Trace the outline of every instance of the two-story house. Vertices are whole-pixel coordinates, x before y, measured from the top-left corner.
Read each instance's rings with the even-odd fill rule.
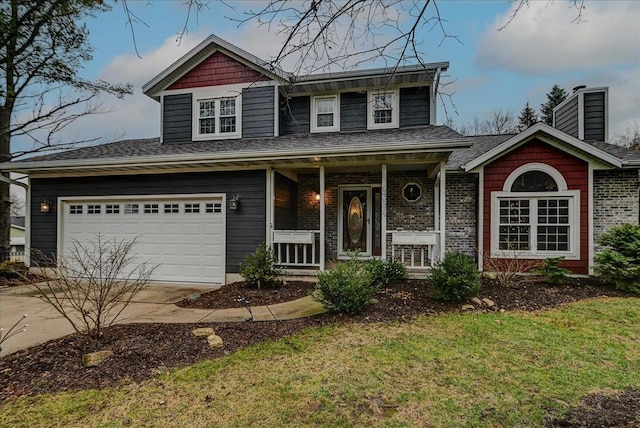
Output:
[[[462,251],[476,258],[481,268],[486,257],[565,258],[565,265],[576,273],[590,273],[597,236],[615,224],[638,221],[640,153],[607,144],[607,90],[580,88],[556,110],[556,128],[538,124],[517,135],[466,137],[436,123],[436,98],[439,76],[450,65],[446,62],[388,69],[362,70],[300,77],[269,67],[266,62],[212,35],[145,85],[142,91],[160,104],[161,123],[160,138],[122,141],[42,156],[2,165],[3,169],[29,174],[27,253],[65,254],[75,240],[84,241],[99,233],[108,238],[137,238],[136,255],[160,264],[154,279],[166,282],[226,283],[236,279],[239,265],[262,241],[272,246],[283,266],[299,273],[312,273],[356,250],[364,257],[397,258],[413,269],[427,269],[447,251]]]

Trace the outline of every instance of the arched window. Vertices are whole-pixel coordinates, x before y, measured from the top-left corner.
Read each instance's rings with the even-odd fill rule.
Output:
[[[568,191],[566,180],[559,171],[547,164],[539,163],[530,163],[515,169],[504,182],[503,192],[492,192],[492,257],[507,257],[522,256],[530,258],[560,257],[579,258],[579,191]]]
[[[532,170],[524,173],[517,177],[511,186],[511,192],[545,192],[558,191],[558,187],[556,182],[550,175],[545,172],[537,170]]]

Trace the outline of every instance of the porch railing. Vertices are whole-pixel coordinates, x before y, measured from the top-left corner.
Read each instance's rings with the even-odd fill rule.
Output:
[[[391,255],[392,259],[400,261],[409,269],[423,269],[432,267],[439,259],[439,253],[440,231],[387,231],[391,236]]]
[[[290,267],[320,267],[319,254],[319,242],[320,230],[273,230],[272,242],[274,254],[281,266]]]

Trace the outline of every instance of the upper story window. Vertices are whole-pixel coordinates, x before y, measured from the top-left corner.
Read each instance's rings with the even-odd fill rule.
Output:
[[[242,89],[221,91],[196,91],[193,95],[194,102],[193,109],[193,140],[225,139],[241,137],[241,97],[238,92]]]
[[[398,105],[398,91],[369,91],[368,110],[368,119],[367,121],[368,129],[375,129],[394,128],[398,127],[399,110]]]
[[[334,132],[340,130],[339,123],[339,95],[332,95],[330,96],[320,96],[312,98],[311,113],[311,132]]]

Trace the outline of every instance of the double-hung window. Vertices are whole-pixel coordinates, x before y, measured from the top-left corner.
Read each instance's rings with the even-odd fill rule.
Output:
[[[492,257],[524,257],[531,258],[564,257],[568,259],[579,259],[579,240],[580,218],[579,212],[580,192],[568,190],[565,180],[557,170],[545,164],[527,164],[513,172],[506,181],[502,192],[492,192]]]
[[[340,130],[339,121],[339,95],[332,95],[330,96],[318,96],[312,98],[311,127],[311,132],[334,132]]]
[[[197,97],[198,94],[194,94],[194,115],[193,138],[195,140],[237,138],[241,137],[241,111],[240,96],[206,97]]]
[[[398,118],[399,114],[398,103],[398,91],[369,91],[368,110],[368,129],[373,129],[394,128],[398,127]]]

